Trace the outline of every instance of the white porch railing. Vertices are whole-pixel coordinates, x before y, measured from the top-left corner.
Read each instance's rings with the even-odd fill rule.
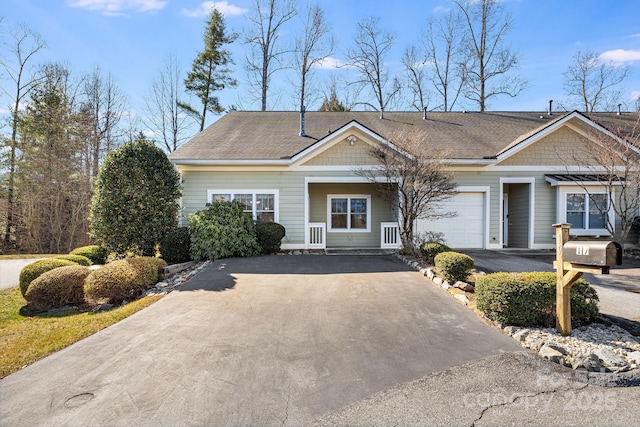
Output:
[[[381,222],[381,249],[397,249],[401,246],[401,242],[399,228],[397,222]]]
[[[326,249],[326,223],[309,223],[309,241],[307,245],[309,249]]]

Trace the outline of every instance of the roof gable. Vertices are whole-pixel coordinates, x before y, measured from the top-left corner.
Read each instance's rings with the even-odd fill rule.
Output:
[[[405,155],[391,143],[387,141],[380,135],[356,121],[353,120],[290,158],[293,165],[347,165],[360,166],[378,164],[375,158],[369,150],[377,144],[387,145],[400,154]]]

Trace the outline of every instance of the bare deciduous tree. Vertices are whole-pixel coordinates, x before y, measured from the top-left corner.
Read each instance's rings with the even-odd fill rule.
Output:
[[[630,73],[630,67],[616,64],[602,60],[597,52],[590,50],[585,51],[579,51],[574,55],[572,64],[563,72],[563,86],[566,94],[569,98],[572,105],[585,112],[604,111],[614,111],[622,96],[620,85]]]
[[[381,113],[381,118],[387,108],[401,90],[401,85],[397,77],[391,77],[385,65],[385,61],[393,45],[395,38],[394,34],[379,28],[379,18],[369,17],[357,23],[358,30],[353,46],[347,50],[346,57],[347,66],[353,68],[359,72],[359,77],[352,84],[368,87],[375,99],[375,104],[367,101],[361,101],[360,104],[366,105]]]
[[[378,193],[383,200],[398,208],[399,218],[400,236],[404,247],[415,251],[414,245],[414,225],[418,219],[437,219],[455,216],[455,212],[442,211],[442,203],[457,194],[456,186],[452,174],[446,170],[446,153],[432,149],[426,150],[424,146],[426,134],[408,127],[385,137],[390,144],[380,144],[372,149],[372,154],[378,161],[378,166],[371,168],[360,168],[356,172],[372,183],[377,184]]]
[[[507,46],[505,38],[512,26],[512,16],[504,10],[504,4],[498,0],[452,0],[458,7],[461,13],[465,35],[465,46],[472,56],[472,61],[466,70],[468,80],[465,90],[465,96],[478,105],[480,111],[485,111],[489,99],[501,95],[516,96],[528,87],[528,82],[519,76],[510,74],[517,68],[519,61],[518,55]]]
[[[426,62],[432,67],[431,81],[439,97],[440,102],[436,109],[444,111],[452,111],[467,82],[467,70],[470,64],[471,52],[465,48],[464,32],[460,30],[462,22],[459,15],[451,11],[439,21],[430,20],[428,31],[424,37],[424,41]]]
[[[618,118],[605,123],[612,134],[603,133],[595,130],[590,132],[583,139],[587,149],[583,152],[577,152],[566,161],[567,166],[578,166],[580,174],[590,174],[598,177],[598,182],[587,182],[576,179],[575,183],[586,192],[589,198],[589,203],[604,220],[605,227],[614,239],[622,245],[627,238],[640,212],[640,117],[635,112],[633,120]],[[608,197],[597,197],[604,192]],[[610,217],[609,210],[615,214]]]
[[[314,67],[318,65],[333,53],[334,41],[331,35],[331,30],[326,20],[323,9],[317,4],[312,4],[308,6],[303,32],[295,41],[295,59],[296,67],[299,78],[299,93],[300,107],[308,105],[309,97],[307,90],[310,86],[309,80],[312,76]]]
[[[28,66],[35,55],[46,46],[44,40],[37,34],[24,25],[8,33],[10,38],[4,44],[5,51],[11,53],[11,58],[0,57],[0,65],[4,71],[5,76],[12,82],[12,88],[6,88],[2,84],[2,89],[12,101],[10,122],[11,136],[7,143],[9,147],[9,158],[8,162],[9,172],[7,190],[6,220],[4,234],[4,243],[8,245],[15,244],[15,223],[14,219],[15,179],[17,152],[17,135],[20,116],[21,103],[39,83],[40,79],[29,74]]]
[[[83,95],[84,101],[82,107],[88,115],[91,131],[90,138],[86,147],[86,175],[92,178],[96,178],[101,160],[107,152],[115,148],[119,135],[117,131],[119,123],[126,108],[126,97],[110,73],[104,75],[100,67],[95,67],[84,79]]]
[[[193,134],[190,126],[193,122],[189,116],[184,113],[180,107],[180,96],[182,92],[181,88],[180,69],[175,56],[171,55],[166,60],[156,79],[152,82],[149,94],[146,99],[147,125],[154,134],[154,139],[160,142],[164,149],[170,153],[174,151]]]
[[[254,0],[254,12],[247,17],[249,24],[245,34],[245,41],[250,47],[250,53],[246,57],[246,67],[248,74],[249,84],[256,97],[261,103],[261,110],[266,112],[268,105],[268,97],[271,80],[274,74],[286,67],[285,55],[291,52],[291,48],[282,45],[279,39],[283,30],[283,26],[298,14],[293,0]]]
[[[424,60],[424,56],[416,46],[410,45],[405,50],[402,57],[402,61],[407,75],[407,82],[406,86],[412,96],[410,103],[411,107],[419,111],[425,110],[429,105],[431,94],[427,88],[428,80],[425,69],[427,65]]]

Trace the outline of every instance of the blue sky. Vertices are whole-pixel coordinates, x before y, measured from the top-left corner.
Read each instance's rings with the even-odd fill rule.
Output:
[[[253,0],[206,1],[186,0],[3,0],[0,9],[4,30],[23,22],[42,36],[49,47],[37,55],[37,62],[66,60],[76,76],[89,71],[96,65],[106,72],[110,72],[128,97],[130,108],[133,112],[140,112],[152,81],[158,74],[168,54],[176,55],[185,75],[200,48],[206,12],[214,3],[225,15],[228,28],[241,33],[246,22],[245,14],[252,8]],[[499,98],[490,102],[489,109],[496,111],[514,110],[543,111],[549,99],[560,100],[565,98],[562,87],[562,72],[566,69],[577,50],[589,49],[604,53],[619,63],[636,67],[625,83],[625,97],[619,101],[634,110],[633,99],[640,95],[640,0],[504,0],[504,5],[513,14],[514,26],[509,38],[512,47],[520,52],[521,60],[519,73],[530,81],[530,88],[516,98]],[[437,17],[453,6],[446,0],[398,1],[378,0],[321,1],[338,42],[332,58],[339,62],[344,59],[345,48],[351,43],[356,31],[355,22],[370,16],[381,17],[381,27],[393,31],[397,36],[393,54],[388,60],[389,69],[399,71],[401,54],[406,45],[417,42],[430,17]],[[237,105],[244,109],[258,109],[259,103],[249,102],[243,68],[246,47],[237,41],[232,48],[235,73],[241,85],[220,93],[222,105]],[[290,90],[290,79],[282,75],[274,83],[274,90],[270,96],[272,107],[279,110],[294,110],[297,104]],[[338,70],[317,70],[317,77],[322,80]],[[283,37],[288,37],[296,32],[292,24]],[[4,98],[0,110],[4,109],[8,103]],[[317,110],[319,104],[309,107]]]

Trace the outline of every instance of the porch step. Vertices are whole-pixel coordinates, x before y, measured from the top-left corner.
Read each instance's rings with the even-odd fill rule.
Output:
[[[376,256],[381,255],[387,255],[395,253],[396,251],[392,249],[366,248],[326,248],[325,251],[326,255],[372,255]]]

